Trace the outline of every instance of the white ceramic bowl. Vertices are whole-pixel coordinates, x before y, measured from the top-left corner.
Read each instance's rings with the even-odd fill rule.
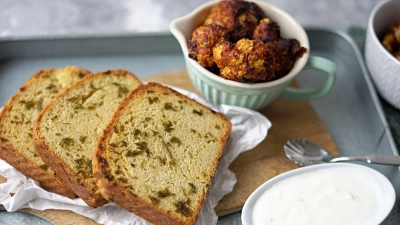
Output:
[[[358,214],[364,213],[368,218],[364,225],[374,225],[379,224],[385,219],[392,209],[396,198],[393,186],[385,176],[375,170],[365,166],[349,163],[332,163],[328,164],[321,164],[299,168],[282,174],[275,177],[264,183],[252,193],[245,203],[242,212],[242,225],[256,225],[261,217],[267,218],[269,222],[273,218],[275,222],[270,224],[279,224],[277,216],[281,215],[286,218],[292,218],[294,214],[295,223],[282,223],[284,224],[352,224],[350,223],[335,223],[331,220],[327,223],[320,220],[326,221],[334,217],[346,216],[351,217]],[[316,223],[303,222],[309,218],[303,220],[300,216],[309,214],[312,217],[319,215],[323,217]],[[340,201],[344,207],[338,208],[334,211],[323,211]],[[353,192],[342,191],[347,184],[356,188]],[[369,211],[360,207],[369,207],[374,200],[376,203],[376,208]],[[278,198],[265,198],[266,194],[272,193],[277,193]],[[353,199],[358,199],[361,206],[356,208],[352,204]],[[292,199],[299,202],[291,202],[289,206],[285,206],[288,201]],[[290,182],[295,180],[294,179],[298,179],[296,184]],[[318,199],[314,202],[309,200],[311,198]],[[310,193],[307,198],[304,193]],[[289,194],[295,193],[294,197]],[[284,204],[279,207],[278,203]],[[321,174],[319,177],[314,174]],[[260,209],[260,204],[264,204],[261,208]],[[296,191],[300,193],[297,196]],[[338,184],[337,188],[334,184]]]
[[[292,99],[307,100],[319,98],[325,95],[332,87],[334,83],[336,68],[335,64],[328,60],[320,57],[309,56],[309,42],[307,34],[301,25],[291,16],[281,9],[266,2],[251,0],[261,8],[270,19],[279,24],[282,38],[294,38],[298,40],[301,46],[307,48],[307,52],[302,57],[298,59],[290,72],[280,79],[269,82],[251,84],[247,83],[242,83],[225,79],[210,72],[194,60],[188,57],[188,40],[193,31],[203,23],[210,10],[219,1],[213,1],[205,3],[187,15],[177,19],[171,22],[170,27],[171,32],[176,38],[181,46],[187,70],[192,82],[196,88],[205,99],[211,103],[217,105],[221,104],[234,105],[254,109],[259,109],[264,107],[282,95]],[[316,88],[304,89],[291,88],[287,87],[295,77],[304,69],[317,69],[325,72],[329,75],[324,84]]]
[[[385,49],[381,43],[382,38],[387,31],[388,26],[400,20],[400,1],[396,0],[387,0],[389,1],[384,1],[375,6],[371,13],[368,24],[365,48],[365,60],[371,76],[379,93],[385,100],[398,109],[400,109],[400,61],[398,60]]]

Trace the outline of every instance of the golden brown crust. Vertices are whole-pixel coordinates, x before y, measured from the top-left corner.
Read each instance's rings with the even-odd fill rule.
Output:
[[[273,59],[271,63],[270,63],[273,68],[276,79],[278,79],[288,74],[293,67],[297,59],[299,59],[303,54],[307,52],[306,48],[300,46],[300,43],[295,39],[280,39],[272,41],[266,43],[266,46],[271,55],[273,55]]]
[[[214,60],[220,69],[221,76],[227,79],[236,81],[253,83],[259,81],[270,81],[276,78],[271,64],[273,56],[268,50],[262,41],[251,40],[247,39],[242,39],[235,44],[228,42],[224,42],[217,45],[214,49]]]
[[[42,135],[41,135],[39,126],[43,119],[43,117],[47,111],[54,107],[54,106],[59,100],[64,98],[70,91],[78,88],[86,84],[88,80],[94,80],[98,77],[104,76],[104,74],[118,74],[118,76],[128,76],[140,83],[142,83],[134,75],[124,70],[111,70],[103,72],[99,72],[91,75],[71,86],[55,97],[42,111],[38,118],[33,131],[34,143],[35,149],[43,160],[48,164],[67,185],[70,188],[89,206],[95,208],[103,205],[108,202],[94,186],[87,181],[84,176],[75,172],[55,151],[47,146]]]
[[[269,82],[280,78],[289,73],[298,58],[300,58],[308,50],[300,46],[299,41],[292,39],[283,39],[280,35],[280,29],[277,23],[266,17],[265,13],[256,3],[240,0],[227,0],[220,1],[213,6],[204,21],[203,25],[194,30],[189,40],[189,57],[195,60],[202,66],[214,74],[219,75],[229,80],[246,83]]]
[[[87,184],[82,176],[75,174],[71,168],[67,165],[38,138],[37,137],[37,131],[35,128],[34,133],[34,143],[35,149],[38,153],[44,162],[46,162],[56,173],[58,177],[65,181],[70,181],[66,183],[68,187],[75,191],[76,194],[86,202],[89,206],[94,207],[100,206],[106,204],[107,202],[100,193],[94,194],[97,190],[93,190],[91,186]]]
[[[222,42],[227,39],[227,29],[216,24],[210,24],[208,25],[204,25],[197,28],[192,34],[189,41],[189,57],[196,60],[201,65],[206,68],[210,68],[211,70],[215,66],[212,54],[212,50],[214,46],[218,43]]]
[[[265,44],[260,40],[241,39],[235,44],[227,41],[217,44],[213,50],[213,54],[214,60],[220,69],[221,76],[228,79],[240,82],[246,82],[251,83],[272,81],[280,78],[284,76],[293,68],[295,61],[303,55],[306,51],[305,47],[301,47],[298,41],[294,39],[281,39],[270,41]]]
[[[243,38],[251,38],[254,30],[260,20],[265,17],[264,11],[260,7],[254,3],[240,0],[234,1],[221,1],[212,7],[204,23],[205,25],[214,23],[219,25],[228,29],[230,33],[231,41],[235,42]]]
[[[134,97],[142,98],[142,96],[136,94],[148,90],[161,90],[160,93],[172,93],[181,97],[185,102],[185,100],[203,109],[204,106],[190,98],[159,84],[150,82],[146,85],[142,85],[129,94],[122,102],[100,138],[93,156],[93,171],[95,180],[103,195],[106,198],[113,202],[117,205],[139,216],[156,225],[159,224],[194,224],[196,221],[201,209],[202,203],[206,197],[206,192],[201,198],[198,205],[197,204],[193,210],[193,217],[183,219],[154,204],[150,204],[126,188],[120,180],[116,179],[110,172],[111,168],[107,159],[106,145],[109,138],[113,131],[115,124],[123,114],[123,110]],[[213,161],[213,166],[209,168],[209,178],[206,185],[208,187],[211,179],[214,175],[220,158],[225,147],[226,142],[229,137],[232,126],[229,120],[223,115],[208,108],[206,108],[220,119],[225,121],[228,127],[227,129],[229,132],[225,133],[223,137],[220,138],[220,147]]]
[[[259,23],[255,29],[252,38],[254,40],[259,40],[264,42],[265,43],[272,41],[281,39],[280,30],[279,25],[275,22],[271,20],[268,18],[263,18]]]
[[[11,97],[5,104],[0,113],[0,158],[5,161],[25,175],[37,181],[45,188],[55,193],[71,198],[75,198],[76,194],[71,190],[57,177],[53,171],[48,168],[45,164],[40,165],[36,162],[27,157],[21,152],[26,150],[24,149],[17,149],[11,142],[10,138],[5,133],[10,132],[7,127],[6,121],[15,104],[18,104],[20,98],[24,91],[34,84],[38,79],[50,77],[55,70],[56,69],[45,69],[37,72],[26,81],[16,94]],[[90,73],[88,70],[76,67],[66,67],[65,70],[72,70],[79,71],[79,76],[85,76]],[[32,141],[32,152],[33,150],[33,139]]]
[[[0,157],[16,169],[25,175],[37,181],[45,188],[53,192],[64,196],[72,199],[76,197],[76,194],[70,189],[51,171],[45,170],[39,167],[33,162],[26,158],[21,154],[17,153],[19,152],[12,149],[14,148],[8,144],[6,140],[0,138],[0,150],[1,152]]]
[[[180,223],[161,212],[155,209],[142,200],[125,188],[119,183],[114,180],[110,180],[106,175],[106,171],[108,167],[107,161],[101,156],[104,152],[102,147],[104,144],[105,136],[102,136],[99,141],[94,157],[97,160],[93,160],[93,171],[96,182],[102,193],[105,198],[110,201],[114,202],[116,205],[136,214],[136,215],[144,218],[151,223],[155,225],[159,224],[172,225],[180,225]],[[113,128],[109,126],[105,129],[105,133],[109,133],[109,130]]]

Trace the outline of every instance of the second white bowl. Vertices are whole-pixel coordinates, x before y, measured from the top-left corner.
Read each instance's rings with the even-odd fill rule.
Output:
[[[376,6],[371,13],[368,24],[365,48],[365,60],[371,76],[379,93],[385,100],[398,109],[400,109],[400,61],[398,60],[385,49],[381,43],[383,37],[390,25],[400,20],[400,1],[394,0],[390,0],[388,1],[383,1]]]
[[[395,200],[395,192],[393,187],[389,180],[382,174],[368,167],[356,164],[346,163],[333,163],[329,164],[322,164],[304,167],[287,172],[277,176],[264,183],[252,193],[245,203],[242,212],[242,221],[243,225],[273,224],[294,224],[298,225],[307,224],[321,224],[330,225],[353,224],[373,225],[380,224],[387,216],[393,207]]]

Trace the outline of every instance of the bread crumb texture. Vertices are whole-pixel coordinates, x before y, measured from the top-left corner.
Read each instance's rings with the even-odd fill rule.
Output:
[[[226,117],[167,87],[154,83],[150,83],[137,89],[122,103],[120,108],[107,128],[95,154],[95,174],[97,171],[98,182],[103,194],[118,205],[127,208],[155,224],[163,224],[150,216],[146,217],[146,213],[142,213],[139,206],[129,206],[128,199],[117,194],[119,190],[128,191],[129,195],[139,200],[144,204],[172,218],[182,224],[190,224],[195,222],[209,186],[210,180],[213,176],[231,130],[231,123]]]
[[[112,70],[91,75],[76,84],[55,99],[42,113],[37,123],[37,138],[47,147],[44,151],[44,154],[50,154],[54,158],[60,159],[63,169],[57,165],[48,164],[57,172],[59,170],[71,171],[69,177],[62,177],[70,186],[89,206],[96,207],[98,203],[91,201],[96,198],[97,187],[93,179],[92,164],[93,151],[99,138],[110,119],[124,97],[134,89],[138,87],[141,83],[134,75],[122,70]],[[87,192],[82,194],[81,188],[85,188]]]
[[[10,107],[5,107],[1,119],[1,125],[0,134],[1,138],[6,139],[23,155],[40,165],[44,164],[33,148],[32,136],[32,132],[35,121],[41,111],[51,99],[55,97],[59,92],[75,83],[89,73],[83,73],[80,68],[70,66],[63,69],[54,70],[52,69],[47,69],[40,72],[26,83],[20,90],[19,94],[10,102],[6,104]]]
[[[69,66],[59,69],[49,69],[41,70],[30,78],[20,89],[16,94],[7,101],[0,115],[0,144],[1,146],[0,157],[9,163],[24,174],[46,185],[42,181],[46,178],[40,177],[35,177],[35,175],[43,176],[43,173],[36,171],[41,169],[50,173],[53,173],[34,150],[33,144],[32,131],[36,120],[39,114],[46,105],[59,93],[66,88],[72,85],[91,72],[75,66]]]

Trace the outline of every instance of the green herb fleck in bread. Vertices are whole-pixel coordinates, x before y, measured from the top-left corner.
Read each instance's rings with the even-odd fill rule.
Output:
[[[92,167],[92,156],[98,140],[104,129],[123,98],[130,92],[141,84],[140,80],[132,74],[126,71],[120,70],[112,70],[94,74],[86,77],[56,97],[43,111],[39,116],[34,129],[35,148],[44,162],[46,162],[70,188],[90,206],[95,207],[101,206],[107,202],[100,193],[93,178]]]
[[[93,159],[93,169],[95,180],[103,196],[117,205],[130,211],[154,224],[194,224],[197,219],[208,188],[231,131],[231,124],[228,118],[169,88],[155,83],[150,83],[140,87],[132,92],[121,104],[99,140]]]
[[[76,197],[75,193],[64,184],[38,155],[34,149],[33,142],[32,133],[35,121],[43,108],[59,93],[66,88],[72,85],[90,73],[87,69],[71,66],[60,69],[49,69],[41,70],[30,78],[20,89],[17,93],[8,100],[0,114],[0,158],[4,160],[25,175],[37,181],[44,187],[58,194],[71,198]]]

